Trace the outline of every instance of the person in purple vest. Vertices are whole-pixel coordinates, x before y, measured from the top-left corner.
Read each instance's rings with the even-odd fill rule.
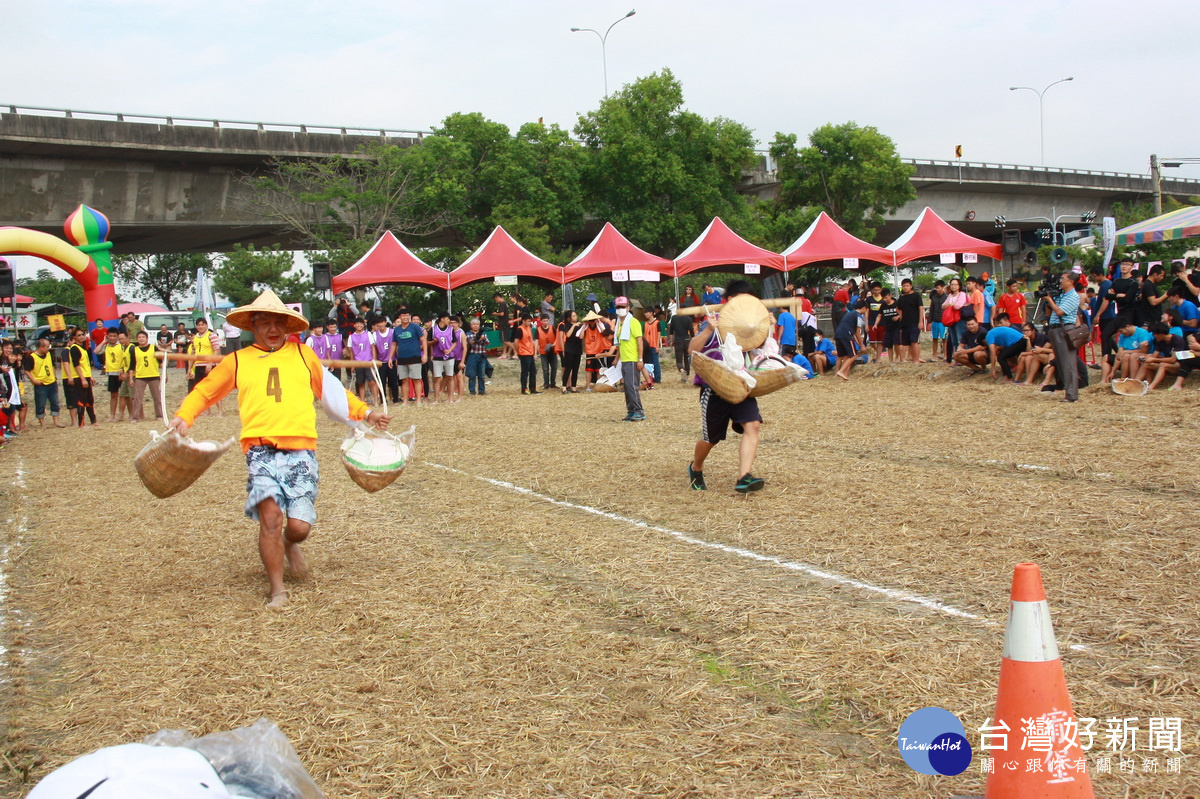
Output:
[[[446,402],[450,399],[451,388],[456,370],[457,361],[452,354],[457,342],[456,332],[449,322],[449,312],[439,310],[435,322],[430,329],[429,344],[433,384],[434,402],[441,402],[443,391],[446,395]]]
[[[466,335],[462,327],[462,319],[460,315],[456,314],[450,317],[450,325],[454,332],[455,342],[451,350],[451,355],[455,361],[455,374],[451,383],[451,402],[456,403],[461,401],[465,380],[465,363],[467,354]]]
[[[340,348],[336,351],[336,355],[332,356],[329,353],[328,342],[324,334],[324,325],[319,322],[315,322],[311,325],[309,335],[305,338],[304,343],[321,359],[329,359],[340,355]]]
[[[361,317],[356,317],[353,322],[354,332],[349,335],[346,349],[351,360],[362,362],[368,362],[375,359],[375,338],[373,334],[365,329],[366,325],[365,320]],[[378,404],[378,400],[369,364],[363,367],[354,367],[354,385],[357,396],[365,401],[365,396],[369,393],[374,398],[372,404]]]
[[[380,316],[375,319],[374,331],[377,359],[382,362],[379,368],[381,383],[379,390],[388,392],[391,403],[399,402],[399,383],[395,366],[395,347],[386,318]]]

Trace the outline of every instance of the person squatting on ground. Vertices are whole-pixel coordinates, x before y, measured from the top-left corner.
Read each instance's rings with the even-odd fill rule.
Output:
[[[186,396],[168,428],[185,437],[197,417],[236,387],[241,427],[240,438],[248,469],[246,516],[259,522],[259,553],[269,582],[269,608],[278,609],[288,601],[282,575],[286,559],[294,576],[303,578],[308,570],[299,546],[307,537],[316,519],[315,503],[319,477],[315,453],[317,439],[315,401],[323,397],[323,368],[312,349],[287,341],[287,335],[308,329],[307,319],[283,305],[273,293],[267,290],[249,305],[230,311],[229,322],[254,334],[254,344],[227,357]],[[349,391],[345,392],[351,420],[364,420],[378,430],[387,429],[392,417],[370,409]]]
[[[739,477],[734,486],[737,492],[744,493],[761,490],[766,481],[752,475],[751,471],[756,456],[762,420],[756,398],[749,397],[737,404],[726,402],[698,375],[693,380],[700,388],[701,437],[695,444],[692,461],[688,464],[687,472],[692,490],[707,490],[703,471],[706,459],[714,446],[726,438],[728,426],[732,423],[733,431],[742,435],[739,449]],[[721,360],[719,335],[714,324],[694,336],[689,346],[689,353],[700,352],[715,360]],[[742,294],[750,294],[750,285],[744,280],[734,280],[726,289],[724,295],[727,300]]]
[[[617,322],[616,339],[623,383],[627,412],[624,421],[638,422],[644,420],[645,416],[640,397],[639,387],[644,359],[644,340],[642,323],[631,314],[629,298],[620,296],[615,299]]]

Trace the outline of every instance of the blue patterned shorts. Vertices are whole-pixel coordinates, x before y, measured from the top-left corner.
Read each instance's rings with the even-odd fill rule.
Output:
[[[254,520],[258,519],[257,505],[265,499],[274,499],[287,517],[315,524],[316,520],[315,502],[318,490],[318,467],[313,450],[280,450],[261,445],[251,447],[246,454],[248,471],[246,516]]]

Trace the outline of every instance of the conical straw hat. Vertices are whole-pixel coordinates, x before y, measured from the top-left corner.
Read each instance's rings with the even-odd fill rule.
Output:
[[[739,294],[720,306],[718,311],[717,328],[723,342],[729,333],[732,333],[743,350],[750,350],[761,346],[766,340],[770,327],[770,314],[765,305],[755,296],[748,294]]]
[[[226,319],[229,324],[246,331],[253,331],[252,316],[256,313],[269,313],[287,317],[285,324],[286,333],[300,333],[309,329],[309,321],[301,314],[284,305],[275,293],[269,289],[264,291],[250,304],[239,307],[228,313]]]

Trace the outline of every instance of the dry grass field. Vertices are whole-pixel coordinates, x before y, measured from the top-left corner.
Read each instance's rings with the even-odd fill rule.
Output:
[[[246,467],[235,450],[180,496],[158,501],[140,485],[131,464],[154,422],[29,432],[0,451],[0,542],[6,557],[0,794],[19,797],[43,774],[79,754],[172,727],[202,734],[271,718],[286,734],[329,797],[940,797],[983,792],[977,761],[959,778],[918,776],[898,756],[895,733],[908,713],[931,704],[952,710],[973,731],[992,714],[1013,564],[1029,560],[1041,565],[1077,715],[1183,719],[1183,769],[1093,775],[1098,797],[1198,797],[1200,599],[1195,448],[1200,392],[1187,390],[1126,399],[1093,387],[1075,404],[939,365],[857,369],[849,385],[829,376],[785,389],[760,401],[766,421],[756,471],[768,484],[758,495],[735,494],[736,445],[717,446],[706,468],[710,491],[690,492],[684,472],[698,428],[696,391],[671,379],[643,397],[648,420],[627,424],[620,394],[519,396],[515,366],[501,362],[486,398],[397,413],[394,430],[417,424],[417,457],[398,482],[370,496],[351,483],[337,457],[341,431],[322,418],[320,519],[305,549],[312,571],[283,613],[268,613],[254,524],[242,516]],[[222,439],[238,432],[236,414],[199,420],[196,437]]]

